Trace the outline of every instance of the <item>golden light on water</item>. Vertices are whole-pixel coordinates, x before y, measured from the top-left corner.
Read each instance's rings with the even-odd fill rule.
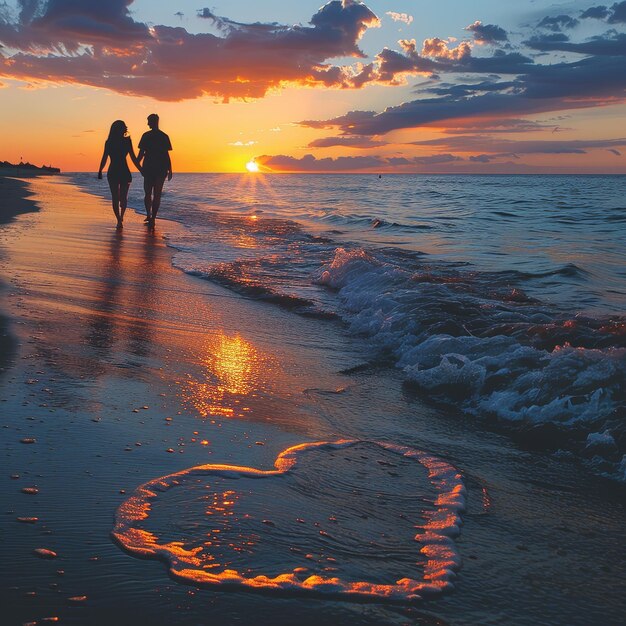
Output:
[[[183,385],[183,400],[200,413],[201,417],[218,416],[229,418],[236,417],[243,417],[249,409],[244,402],[246,397],[255,395],[262,383],[260,373],[272,368],[254,346],[238,335],[231,336],[222,334],[208,338],[198,361],[202,368],[202,375],[198,377],[191,377]]]
[[[246,162],[246,167],[247,171],[251,173],[255,173],[259,172],[259,165],[254,160],[250,160],[247,164]]]
[[[273,200],[278,200],[278,195],[271,185],[269,177],[261,170],[259,164],[253,160],[246,165],[247,173],[256,173],[256,176],[241,175],[236,184],[236,191],[243,203],[254,204],[258,202],[267,202]],[[256,170],[249,170],[247,166],[253,163],[252,168],[256,167]]]
[[[230,337],[222,335],[212,359],[215,373],[220,377],[222,384],[217,386],[217,390],[236,395],[245,395],[251,392],[257,355],[255,348],[239,336]]]

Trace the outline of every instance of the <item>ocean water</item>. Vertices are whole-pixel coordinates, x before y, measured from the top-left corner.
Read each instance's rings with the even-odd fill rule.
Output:
[[[240,293],[292,310],[297,315],[322,317],[340,323],[371,347],[371,365],[400,368],[408,387],[432,402],[447,404],[475,419],[498,424],[513,434],[557,452],[582,459],[598,472],[623,481],[626,473],[626,176],[554,176],[254,175],[179,174],[166,187],[160,216],[175,223],[160,222],[159,228],[175,251],[174,264],[187,273],[220,283]],[[71,180],[91,192],[108,197],[107,185],[90,174],[75,174]],[[142,210],[141,177],[137,174],[130,193],[130,206]]]

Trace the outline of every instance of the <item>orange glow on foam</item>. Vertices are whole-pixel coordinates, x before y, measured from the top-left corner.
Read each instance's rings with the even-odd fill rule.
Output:
[[[421,581],[408,577],[401,578],[394,583],[384,584],[365,581],[348,581],[336,576],[328,577],[315,573],[303,580],[297,575],[307,570],[300,567],[274,576],[260,575],[251,576],[225,565],[219,566],[211,552],[212,543],[219,540],[219,529],[212,529],[203,546],[189,550],[180,542],[161,543],[155,535],[137,528],[150,510],[150,504],[157,498],[159,493],[177,486],[186,480],[208,475],[234,479],[248,477],[271,479],[297,469],[298,456],[304,451],[316,448],[334,450],[362,443],[353,439],[335,442],[322,442],[297,445],[282,452],[275,461],[276,469],[266,471],[250,468],[221,465],[207,465],[199,466],[151,481],[139,487],[131,498],[118,509],[112,536],[125,549],[137,556],[158,558],[169,563],[169,574],[183,582],[206,586],[233,586],[260,592],[307,592],[345,598],[387,600],[398,602],[412,602],[437,595],[452,588],[461,561],[453,538],[460,533],[460,513],[463,509],[465,489],[460,475],[456,469],[443,460],[417,449],[380,442],[368,442],[403,457],[413,459],[427,470],[429,479],[439,494],[425,524],[420,527],[422,531],[415,539],[421,544],[420,552],[427,558]],[[232,516],[234,507],[238,501],[238,494],[233,489],[214,494],[206,514],[213,516]],[[239,542],[226,544],[237,552],[243,551],[256,539],[239,535]]]

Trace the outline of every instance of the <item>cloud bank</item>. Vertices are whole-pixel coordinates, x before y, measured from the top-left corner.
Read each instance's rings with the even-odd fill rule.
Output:
[[[129,10],[132,0],[19,0],[20,12],[16,15],[0,14],[0,75],[21,80],[76,83],[109,89],[120,93],[173,101],[197,97],[207,94],[226,98],[256,98],[288,82],[308,86],[349,87],[359,78],[353,67],[333,65],[328,60],[340,57],[363,58],[358,43],[368,28],[378,26],[380,21],[371,10],[356,0],[333,0],[321,7],[306,26],[256,23],[242,24],[217,16],[207,8],[199,12],[218,32],[193,34],[183,28],[158,25],[150,27],[134,20]]]
[[[264,172],[345,172],[369,170],[387,171],[391,168],[407,166],[414,171],[428,169],[428,166],[434,166],[465,160],[461,157],[450,154],[438,154],[415,157],[356,156],[346,156],[318,158],[310,153],[300,158],[287,155],[262,155],[254,158]],[[418,166],[427,166],[426,168]]]
[[[483,118],[487,120],[518,118],[528,115],[613,105],[626,102],[626,33],[615,28],[579,41],[574,40],[561,29],[573,27],[576,20],[565,15],[541,19],[537,30],[514,49],[497,49],[490,55],[477,56],[470,42],[455,43],[437,38],[426,39],[420,47],[415,40],[400,40],[400,50],[385,49],[378,57],[377,78],[392,84],[410,75],[425,75],[431,78],[426,84],[416,89],[417,98],[381,111],[354,111],[326,120],[307,120],[300,122],[304,127],[338,129],[343,135],[378,136],[397,130],[425,127],[449,126]],[[509,40],[506,31],[495,25],[484,25],[478,21],[465,28],[473,33],[476,42],[492,44]],[[623,17],[626,24],[626,1],[607,8],[597,7],[582,13],[614,24]],[[537,52],[547,57],[546,63],[537,63]]]

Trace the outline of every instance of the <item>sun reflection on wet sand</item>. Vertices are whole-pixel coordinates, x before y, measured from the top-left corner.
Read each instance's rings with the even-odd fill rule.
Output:
[[[191,375],[181,385],[181,395],[184,403],[194,408],[202,417],[217,416],[232,418],[244,417],[250,409],[246,404],[246,397],[255,398],[264,391],[264,380],[276,368],[270,357],[263,354],[239,335],[231,336],[221,333],[216,335],[207,335],[198,361],[201,366],[201,378],[195,378]]]

